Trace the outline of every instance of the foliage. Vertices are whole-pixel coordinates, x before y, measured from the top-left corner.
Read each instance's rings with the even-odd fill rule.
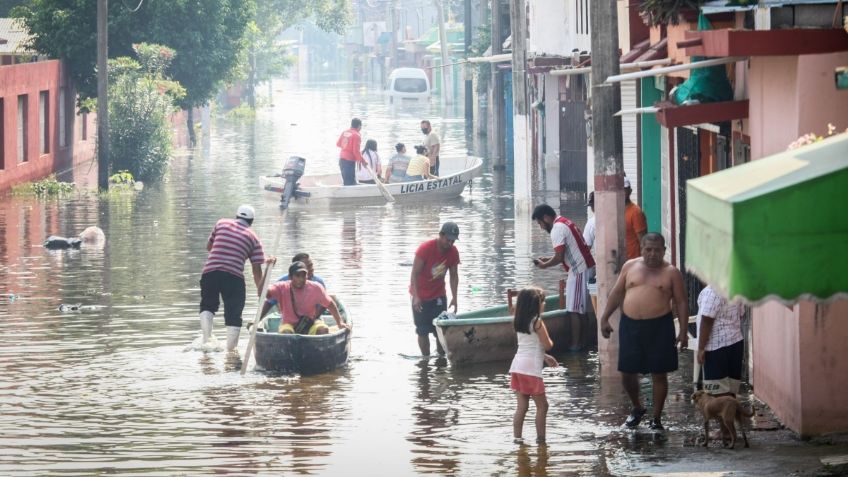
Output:
[[[674,25],[679,24],[680,14],[687,10],[697,10],[704,2],[704,0],[643,0],[640,4],[640,10],[641,14],[647,23],[652,26],[673,24]]]
[[[0,17],[8,17],[10,12],[12,8],[24,2],[21,0],[0,0]]]
[[[110,185],[117,185],[132,186],[135,182],[134,178],[131,172],[126,170],[122,170],[114,174],[109,177],[109,181]]]
[[[791,150],[795,149],[811,144],[824,140],[824,136],[818,136],[814,133],[810,132],[800,137],[787,146],[787,150]],[[833,136],[836,132],[836,127],[832,123],[828,123],[827,129],[828,127],[827,137]],[[843,132],[848,133],[848,128]]]
[[[26,195],[30,194],[42,197],[62,196],[74,191],[75,185],[72,183],[58,181],[54,175],[53,175],[39,181],[19,184],[13,187],[13,194],[20,195]]]
[[[487,23],[483,26],[476,28],[476,34],[466,57],[482,57],[491,45],[491,25]],[[485,93],[488,89],[491,72],[490,63],[478,63],[470,67],[474,68],[477,78],[477,93]]]
[[[169,116],[173,112],[174,104],[184,97],[185,91],[180,84],[165,78],[164,72],[175,55],[174,51],[161,45],[140,44],[134,45],[139,61],[124,57],[110,60],[110,69],[114,74],[109,86],[110,148],[110,161],[112,169],[124,172],[112,176],[123,180],[135,177],[145,181],[157,181],[163,176],[171,154],[172,140]]]
[[[174,49],[177,54],[169,68],[169,75],[185,87],[187,93],[177,101],[182,108],[203,105],[214,95],[220,84],[231,77],[242,44],[241,40],[247,24],[254,12],[254,0],[169,0],[164,2],[145,2],[137,12],[133,13],[121,2],[113,2],[109,11],[109,52],[111,57],[131,56],[133,44],[152,40]],[[66,60],[66,65],[82,100],[96,96],[96,0],[30,0],[12,10],[12,15],[22,19],[32,38],[28,46],[45,55]]]

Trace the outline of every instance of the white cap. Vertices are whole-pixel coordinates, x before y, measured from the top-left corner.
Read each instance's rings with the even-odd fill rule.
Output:
[[[236,214],[238,218],[249,220],[253,220],[255,216],[255,211],[253,207],[249,205],[241,205],[238,209]]]
[[[623,187],[626,189],[628,188],[632,188],[629,179],[626,177],[623,178],[624,183]]]

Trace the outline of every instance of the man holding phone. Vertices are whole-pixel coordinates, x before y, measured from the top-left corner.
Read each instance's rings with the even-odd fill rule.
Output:
[[[555,255],[551,257],[533,259],[534,265],[543,269],[561,264],[568,274],[566,285],[566,310],[569,314],[571,319],[571,340],[570,351],[579,351],[581,347],[580,339],[581,335],[581,321],[585,320],[589,300],[587,271],[595,267],[595,262],[578,226],[566,218],[558,215],[552,207],[546,204],[541,204],[535,208],[532,218],[541,228],[550,234]]]

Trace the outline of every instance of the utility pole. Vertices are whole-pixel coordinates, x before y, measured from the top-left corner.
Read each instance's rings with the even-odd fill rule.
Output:
[[[442,2],[439,0],[433,0],[438,12],[439,31],[442,65],[441,65],[442,91],[442,97],[445,104],[453,104],[453,95],[450,70],[448,55],[449,49],[445,26],[445,16]]]
[[[505,132],[504,111],[504,94],[503,80],[496,63],[490,63],[491,85],[489,102],[488,106],[492,125],[488,133],[494,170],[505,170],[505,145],[504,136]],[[491,0],[491,56],[502,54],[502,46],[504,39],[502,35],[502,0]]]
[[[605,84],[607,77],[619,74],[619,53],[616,0],[591,0],[590,5],[591,47],[591,82],[592,136],[594,152],[594,176],[597,238],[595,244],[597,255],[598,308],[602,311],[606,308],[608,294],[612,289],[626,257],[624,221],[623,158],[621,118],[615,115],[621,108],[619,83]],[[601,361],[602,375],[617,374],[616,366],[619,348],[618,335],[614,332],[608,340],[601,336],[600,321],[598,331],[599,354]],[[614,330],[619,330],[620,311],[611,316],[611,325]]]
[[[510,0],[510,16],[512,52],[513,144],[514,184],[514,198],[516,210],[521,209],[529,209],[532,202],[531,190],[532,178],[532,156],[529,145],[532,140],[529,136],[529,120],[527,104],[526,41],[528,36],[526,5],[525,0]]]
[[[390,58],[390,69],[398,68],[397,59],[397,39],[398,33],[396,13],[396,4],[397,0],[390,0],[387,5],[387,19],[389,23],[388,29],[391,33],[390,46],[391,51],[389,56]]]
[[[108,0],[97,0],[97,144],[98,166],[98,187],[102,190],[108,190],[109,166],[109,139],[107,87],[108,83],[107,61],[108,55]]]
[[[466,67],[465,84],[464,97],[465,95],[465,115],[467,127],[470,128],[473,120],[473,84],[470,71],[470,68]],[[472,11],[471,0],[464,0],[464,12],[463,16],[464,20],[464,44],[466,52],[470,51],[472,40]]]

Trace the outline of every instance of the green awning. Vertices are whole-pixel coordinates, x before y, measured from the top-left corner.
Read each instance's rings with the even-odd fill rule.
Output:
[[[730,299],[743,298],[750,303],[775,298],[787,303],[800,299],[827,300],[839,293],[848,293],[848,132],[793,150],[784,152],[687,182],[687,210],[685,262],[687,268]]]

